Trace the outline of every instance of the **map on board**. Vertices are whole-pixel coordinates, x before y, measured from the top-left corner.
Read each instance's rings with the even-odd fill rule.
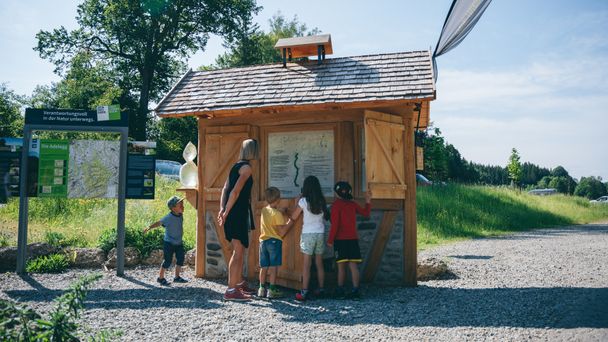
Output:
[[[69,152],[68,179],[68,198],[117,198],[119,167],[120,145],[120,141],[88,140],[75,140],[70,142]]]
[[[268,133],[268,186],[274,186],[280,189],[282,197],[295,197],[300,194],[304,179],[311,174],[319,179],[324,195],[328,197],[333,197],[334,173],[334,133],[333,130],[313,131]]]

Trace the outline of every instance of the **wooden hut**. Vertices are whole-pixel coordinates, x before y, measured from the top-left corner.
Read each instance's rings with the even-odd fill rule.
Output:
[[[430,50],[325,59],[325,52],[331,51],[331,46],[306,47],[310,54],[318,53],[319,61],[289,62],[287,57],[298,52],[298,40],[282,44],[286,62],[210,71],[188,71],[154,110],[161,117],[197,116],[198,126],[198,189],[182,189],[191,204],[197,209],[195,270],[197,277],[224,277],[231,250],[216,222],[221,191],[231,165],[237,160],[242,140],[252,137],[260,142],[260,159],[252,164],[254,179],[252,204],[257,220],[264,205],[263,190],[269,186],[276,186],[282,190],[284,206],[293,208],[304,176],[314,174],[320,178],[328,203],[333,201],[332,185],[337,181],[345,180],[353,184],[354,199],[363,203],[365,189],[373,189],[372,214],[371,219],[359,218],[358,225],[362,254],[364,258],[361,271],[363,281],[415,286],[417,261],[416,238],[416,173],[414,136],[415,128],[425,128],[429,121],[429,102],[436,98]],[[301,218],[284,239],[283,265],[279,271],[279,285],[299,289],[302,261],[299,245]],[[251,237],[252,243],[247,255],[246,272],[249,279],[255,279],[258,269],[259,220]]]

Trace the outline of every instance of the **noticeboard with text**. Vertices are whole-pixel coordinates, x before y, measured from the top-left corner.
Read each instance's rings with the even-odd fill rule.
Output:
[[[82,198],[118,198],[119,157],[120,142],[116,140],[72,140],[50,139],[31,139],[28,154],[28,187],[27,192],[29,197]],[[155,186],[155,142],[128,142],[126,199],[153,199]],[[8,197],[17,197],[19,193],[20,166],[22,138],[0,138],[0,203],[6,203]]]

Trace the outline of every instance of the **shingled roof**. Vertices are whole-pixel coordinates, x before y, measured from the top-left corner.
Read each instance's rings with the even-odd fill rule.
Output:
[[[430,51],[409,52],[372,55],[326,59],[321,65],[314,61],[288,63],[286,68],[281,63],[208,71],[189,71],[162,100],[155,109],[156,113],[162,116],[207,115],[219,115],[223,112],[245,112],[241,110],[261,110],[278,107],[284,109],[304,105],[313,107],[318,104],[332,104],[381,103],[401,100],[434,99],[435,89]]]

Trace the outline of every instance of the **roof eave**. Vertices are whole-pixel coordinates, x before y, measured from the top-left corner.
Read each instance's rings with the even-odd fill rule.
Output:
[[[282,112],[297,112],[321,110],[359,109],[375,108],[380,107],[397,106],[405,104],[423,101],[431,101],[435,99],[435,94],[434,93],[420,97],[405,99],[378,100],[354,102],[331,102],[307,104],[285,105],[264,106],[256,107],[245,107],[232,109],[214,110],[198,110],[170,113],[164,113],[154,110],[160,118],[172,118],[179,117],[196,116],[208,118],[234,117],[258,113],[265,114],[274,114]]]

